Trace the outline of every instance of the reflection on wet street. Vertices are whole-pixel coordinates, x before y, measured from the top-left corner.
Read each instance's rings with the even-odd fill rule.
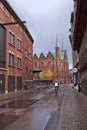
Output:
[[[29,99],[27,100],[15,100],[7,103],[0,106],[0,108],[26,108],[31,105],[37,102],[39,100]]]
[[[36,94],[30,97],[29,94],[24,94],[23,96],[19,96],[19,97],[12,101],[10,101],[4,104],[0,105],[0,130],[45,130],[47,124],[52,115],[52,113],[56,112],[58,108],[57,99],[57,97],[55,97],[54,90],[55,89],[52,89]]]

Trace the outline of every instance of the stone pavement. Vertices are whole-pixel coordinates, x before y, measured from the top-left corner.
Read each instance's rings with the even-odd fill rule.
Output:
[[[63,92],[62,95],[63,95],[62,97],[62,101],[61,105],[60,114],[58,125],[58,129],[56,130],[87,130],[87,98],[84,94],[80,92],[80,93],[75,89],[72,88],[72,86],[67,86]],[[65,88],[63,87],[64,88],[61,87],[59,91],[59,98],[60,96],[60,91],[63,89]]]

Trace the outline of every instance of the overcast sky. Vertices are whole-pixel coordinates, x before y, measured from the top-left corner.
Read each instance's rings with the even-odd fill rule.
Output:
[[[47,53],[50,51],[53,52],[55,51],[56,37],[58,37],[59,43],[61,48],[62,40],[63,39],[64,46],[67,51],[69,64],[69,68],[73,67],[72,66],[72,56],[71,47],[69,39],[70,20],[71,12],[73,9],[73,0],[13,0],[8,0],[8,1],[20,18],[21,20],[26,21],[26,25],[32,36],[34,40],[33,48],[33,52],[39,54],[42,52]]]

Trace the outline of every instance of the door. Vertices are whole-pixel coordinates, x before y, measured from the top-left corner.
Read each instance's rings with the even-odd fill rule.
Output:
[[[17,90],[21,90],[22,88],[22,77],[21,76],[17,76]]]
[[[13,76],[9,75],[8,78],[8,92],[16,91],[15,90],[15,76]]]
[[[4,74],[0,74],[0,93],[5,93],[5,75]]]

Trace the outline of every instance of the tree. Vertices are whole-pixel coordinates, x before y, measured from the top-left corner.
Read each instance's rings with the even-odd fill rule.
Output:
[[[50,70],[46,70],[48,71],[44,71],[39,74],[40,79],[45,80],[52,80],[53,78],[53,72]]]

